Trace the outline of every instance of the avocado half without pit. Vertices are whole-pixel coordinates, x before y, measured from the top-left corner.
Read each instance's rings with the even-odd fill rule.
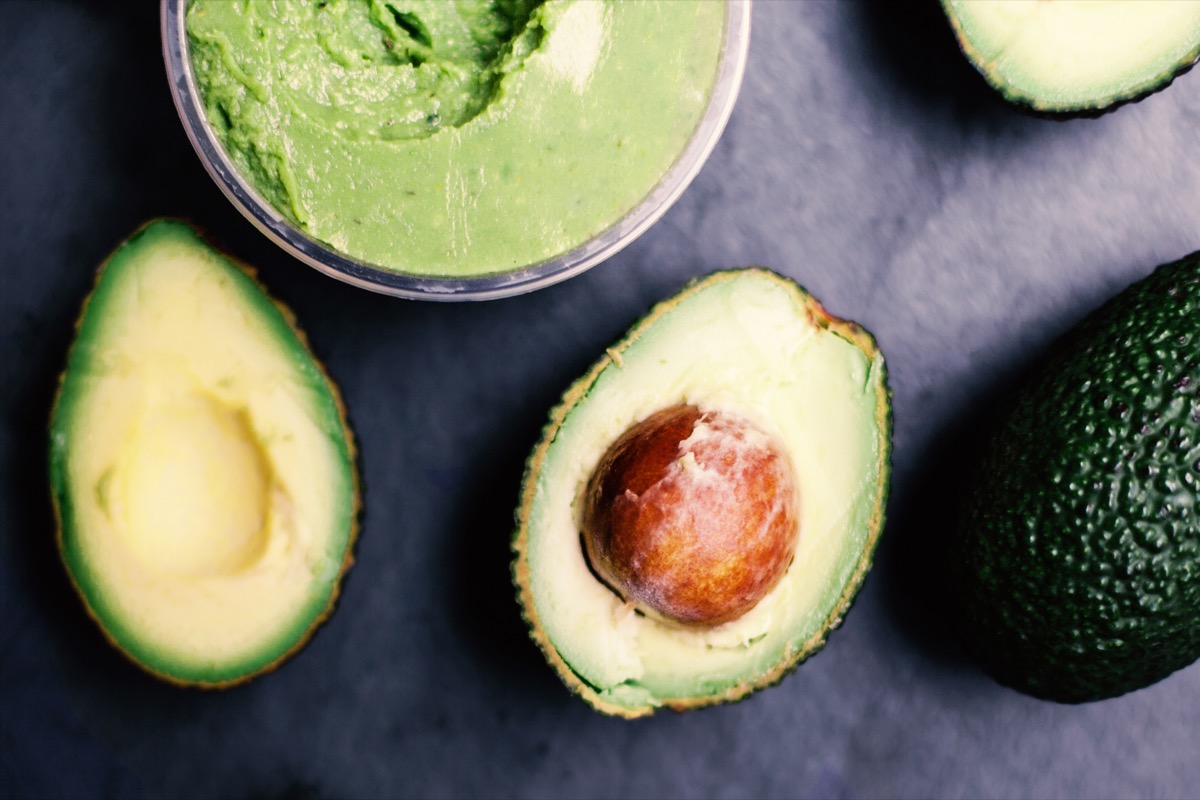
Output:
[[[51,418],[50,474],[62,559],[89,612],[116,648],[148,671],[174,683],[212,687],[235,684],[273,668],[302,645],[332,608],[342,575],[350,565],[358,508],[358,487],[352,438],[337,389],[310,352],[290,313],[272,301],[248,272],[212,248],[186,224],[161,219],[144,226],[107,258],[82,314]]]
[[[533,638],[567,686],[601,712],[626,717],[645,716],[661,706],[681,710],[739,699],[778,681],[818,649],[843,618],[871,563],[882,526],[889,474],[891,418],[884,360],[872,337],[854,323],[833,318],[797,284],[765,269],[721,271],[696,282],[655,308],[573,385],[555,410],[528,464],[514,542],[514,579]]]
[[[1190,68],[1200,56],[1200,2],[1189,0],[1139,0],[1135,2],[1112,2],[1108,0],[941,0],[963,52],[994,88],[1010,101],[1042,113],[1061,115],[1086,115],[1100,113],[1165,88],[1176,77]]]

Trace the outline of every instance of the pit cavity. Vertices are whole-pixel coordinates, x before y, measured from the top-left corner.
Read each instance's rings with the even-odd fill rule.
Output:
[[[210,396],[195,392],[149,408],[134,429],[113,478],[115,520],[122,538],[144,564],[159,573],[196,578],[234,575],[253,565],[265,550],[272,471],[245,411],[233,408]]]

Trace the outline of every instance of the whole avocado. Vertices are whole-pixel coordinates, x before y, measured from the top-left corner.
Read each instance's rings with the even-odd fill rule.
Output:
[[[1148,686],[1200,657],[1200,348],[1200,252],[1161,267],[1102,306],[1063,339],[998,420],[969,487],[959,534],[951,545],[951,574],[964,645],[999,682],[1038,697],[1072,704],[1107,698]]]

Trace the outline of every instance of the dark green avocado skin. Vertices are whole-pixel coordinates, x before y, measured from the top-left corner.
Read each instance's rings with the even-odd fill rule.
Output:
[[[1150,685],[1200,657],[1200,253],[1161,267],[1101,307],[1064,338],[999,419],[967,491],[961,527],[950,547],[951,582],[964,645],[998,681],[1038,697],[1071,703],[1109,698]]]

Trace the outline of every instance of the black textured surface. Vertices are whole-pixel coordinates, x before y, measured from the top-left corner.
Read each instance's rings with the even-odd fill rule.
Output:
[[[1164,92],[1096,120],[1042,121],[1006,107],[959,56],[936,3],[757,2],[747,80],[725,136],[692,187],[653,229],[610,262],[562,285],[508,301],[452,306],[399,302],[346,287],[292,261],[245,222],[203,172],[181,130],[163,76],[154,3],[0,2],[0,251],[7,276],[0,307],[0,795],[260,797],[667,797],[1190,796],[1200,780],[1193,744],[1200,671],[1190,667],[1141,692],[1080,707],[1041,702],[999,686],[962,658],[947,636],[938,543],[986,407],[1051,341],[1121,286],[1200,246],[1200,81],[1192,72]],[[508,580],[508,541],[524,459],[560,392],[651,305],[702,272],[757,262],[798,279],[835,314],[857,320],[875,334],[888,359],[895,398],[895,475],[887,530],[857,605],[824,651],[779,686],[736,705],[631,723],[600,717],[564,690],[525,635]],[[80,303],[103,256],[148,217],[177,214],[196,221],[290,305],[344,392],[362,447],[366,507],[358,557],[338,611],[304,651],[275,674],[224,694],[184,691],[154,682],[109,649],[84,615],[55,557],[45,474],[47,413]]]
[[[1065,703],[1102,699],[1147,686],[1200,657],[1200,524],[1195,507],[1200,496],[1200,363],[1200,256],[1163,266],[1101,308],[1060,341],[999,418],[971,482],[962,528],[948,544],[964,643],[1005,683]]]

